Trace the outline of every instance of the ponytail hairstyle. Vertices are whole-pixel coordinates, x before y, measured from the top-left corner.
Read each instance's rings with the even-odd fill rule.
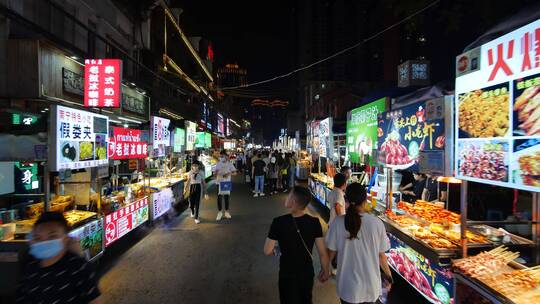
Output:
[[[345,219],[344,220],[345,224],[345,228],[349,233],[348,239],[351,240],[358,238],[358,234],[360,230],[361,226],[361,216],[359,213],[363,204],[364,204],[367,198],[367,194],[365,188],[359,183],[353,183],[346,187],[345,195],[346,201],[350,204],[346,211]]]

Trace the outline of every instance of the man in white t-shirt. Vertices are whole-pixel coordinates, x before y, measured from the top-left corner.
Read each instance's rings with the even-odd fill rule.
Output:
[[[216,219],[219,222],[225,215],[225,218],[230,219],[229,206],[230,188],[226,189],[227,185],[231,186],[232,181],[230,176],[237,171],[233,164],[230,160],[225,150],[220,152],[220,159],[214,170],[214,175],[216,176],[216,180],[218,188],[218,198],[217,196],[218,213]],[[225,202],[225,210],[223,214],[222,207],[222,200],[226,201]]]
[[[329,195],[327,199],[330,206],[330,218],[328,224],[330,225],[334,219],[338,216],[345,214],[346,207],[344,195],[344,192],[347,185],[347,180],[345,175],[341,173],[337,173],[333,178],[334,182],[334,187],[332,191]]]

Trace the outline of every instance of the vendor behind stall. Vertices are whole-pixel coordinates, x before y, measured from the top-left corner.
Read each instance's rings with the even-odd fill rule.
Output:
[[[401,181],[399,187],[399,192],[400,190],[402,196],[401,200],[408,202],[414,202],[414,194],[413,190],[415,181],[414,177],[411,171],[401,170],[397,170],[396,172],[402,175]]]

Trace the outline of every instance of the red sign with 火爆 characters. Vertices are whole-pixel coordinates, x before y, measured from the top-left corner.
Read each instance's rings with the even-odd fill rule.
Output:
[[[112,136],[109,140],[109,155],[108,153],[110,159],[129,159],[146,158],[148,155],[148,143],[142,140],[141,130],[125,128],[116,127],[112,127]]]
[[[122,61],[119,59],[85,59],[84,92],[84,107],[103,107],[118,108],[120,104],[121,94],[121,69]]]

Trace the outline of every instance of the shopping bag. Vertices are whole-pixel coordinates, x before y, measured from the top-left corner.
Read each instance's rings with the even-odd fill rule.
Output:
[[[223,181],[219,183],[219,187],[218,194],[222,195],[225,194],[225,195],[230,194],[230,193],[232,189],[232,182],[230,181]]]

